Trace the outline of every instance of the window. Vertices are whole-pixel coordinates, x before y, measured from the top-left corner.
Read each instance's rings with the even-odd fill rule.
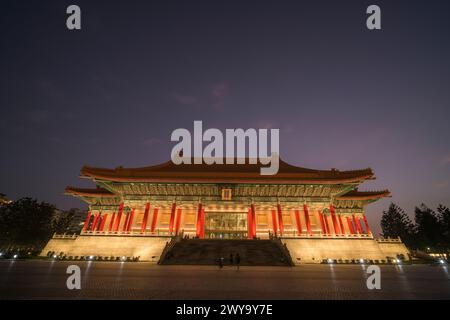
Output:
[[[162,213],[161,215],[161,219],[160,223],[163,224],[169,224],[170,220],[170,218],[171,214],[169,213]]]
[[[263,225],[267,226],[268,224],[268,215],[266,214],[257,214],[256,217],[257,225]]]
[[[282,216],[284,226],[291,226],[293,224],[292,217],[290,213],[283,213]]]
[[[184,221],[185,225],[195,225],[196,218],[196,214],[193,212],[187,212],[186,214],[185,212]]]

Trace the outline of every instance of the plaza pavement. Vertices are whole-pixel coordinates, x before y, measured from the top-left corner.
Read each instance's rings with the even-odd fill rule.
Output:
[[[436,265],[409,265],[397,266],[389,265],[381,266],[381,290],[369,290],[366,285],[366,266],[358,265],[303,265],[295,267],[241,267],[239,271],[232,267],[227,266],[222,269],[212,266],[161,266],[147,263],[40,261],[0,260],[0,299],[225,299],[262,299],[266,300],[279,299],[450,299],[450,278],[448,266]],[[66,270],[69,264],[79,265],[81,269],[81,290],[68,290],[66,286],[67,277]]]

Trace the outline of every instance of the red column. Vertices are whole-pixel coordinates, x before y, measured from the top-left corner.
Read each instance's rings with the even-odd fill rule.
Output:
[[[323,214],[319,211],[318,210],[320,225],[321,223],[321,229],[323,234],[326,234],[326,231],[324,221]]]
[[[156,221],[157,223],[158,212],[158,208],[154,208],[153,217],[152,216],[151,230],[149,231],[153,232],[155,231]]]
[[[144,233],[146,229],[148,217],[150,207],[150,203],[148,202],[147,201],[145,208],[144,215],[141,228],[141,233]]]
[[[203,239],[204,239],[205,235],[205,230],[204,226],[205,220],[205,212],[203,208],[202,207],[201,214],[201,229],[200,238]]]
[[[355,233],[361,234],[359,233],[361,233],[354,214],[352,214],[352,218],[354,226]]]
[[[276,210],[272,210],[272,223],[273,231],[276,237],[278,229],[277,225],[276,214]]]
[[[181,220],[182,209],[180,207],[178,210],[177,208],[177,213],[175,227],[175,233],[178,234],[180,226]]]
[[[82,231],[85,232],[87,229],[88,228],[91,216],[91,211],[88,211],[88,213],[85,221],[84,224]]]
[[[93,222],[91,225],[91,231],[94,231],[96,227],[98,221],[99,215],[99,213],[95,214]]]
[[[355,234],[355,231],[353,227],[351,219],[348,217],[346,217],[346,218],[350,232],[351,234]]]
[[[278,217],[280,232],[281,236],[284,232],[284,227],[283,223],[282,214],[281,205],[279,204],[277,204]]]
[[[302,234],[302,229],[300,217],[300,213],[299,210],[295,210],[295,216],[297,228],[298,234]]]
[[[328,220],[328,216],[324,214],[323,213],[323,217],[325,224],[326,232],[328,235],[331,234],[329,225]]]
[[[364,233],[363,220],[364,219],[360,218],[358,219],[359,225],[359,226],[361,233]],[[367,229],[366,232],[368,235]]]
[[[174,224],[176,208],[176,204],[175,202],[172,204],[171,213],[169,225],[169,232],[172,233],[174,228]]]
[[[99,231],[103,231],[104,227],[108,214],[104,214],[102,218],[101,223],[99,229]]]
[[[252,215],[252,211],[250,207],[248,210],[248,239],[253,239],[253,229],[252,224],[253,226]]]
[[[130,216],[130,213],[127,213],[125,216],[125,220],[122,228],[122,232],[126,232],[128,229],[128,224]]]
[[[119,206],[118,212],[115,223],[114,228],[114,232],[118,232],[121,218],[123,211],[124,204],[122,201]]]
[[[333,226],[334,228],[335,234],[339,234],[341,233],[340,230],[335,214],[335,210],[333,206],[333,205],[330,204],[330,211],[332,219]]]
[[[135,208],[132,208],[132,211],[131,211],[129,219],[127,228],[127,232],[130,232],[131,230],[132,225],[134,217],[135,212]]]
[[[256,212],[254,204],[252,202],[250,209],[251,207],[252,221],[252,232],[253,236],[256,236]]]
[[[345,234],[345,230],[341,215],[339,214],[338,213],[338,218],[340,226],[341,232],[343,234]]]
[[[111,218],[108,228],[108,232],[111,232],[112,228],[113,227],[116,214],[117,213],[113,212]]]
[[[365,213],[363,216],[364,223],[366,228],[367,233],[370,234],[372,233],[369,227],[366,217]]]
[[[307,226],[307,231],[309,235],[312,235],[312,232],[310,220],[308,208],[307,204],[304,204],[303,206],[305,218],[306,228]]]
[[[196,236],[199,237],[200,237],[202,225],[201,224],[202,206],[202,204],[200,203],[198,203],[197,217],[196,228]]]

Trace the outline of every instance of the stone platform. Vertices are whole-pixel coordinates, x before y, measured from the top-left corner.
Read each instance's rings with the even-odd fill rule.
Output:
[[[315,239],[283,238],[281,239],[288,249],[295,264],[310,263],[319,263],[325,259],[342,260],[357,260],[361,259],[370,260],[386,261],[402,254],[405,259],[409,259],[409,251],[403,243],[399,239],[381,240],[376,240],[371,238],[363,239],[325,239],[321,238]]]
[[[171,238],[162,236],[158,237],[154,236],[134,236],[130,235],[126,236],[112,236],[81,235],[74,237],[53,237],[42,251],[40,256],[46,256],[51,251],[58,255],[62,252],[65,256],[86,256],[119,257],[123,256],[128,257],[139,257],[140,261],[158,262],[161,254],[167,242],[170,242]]]

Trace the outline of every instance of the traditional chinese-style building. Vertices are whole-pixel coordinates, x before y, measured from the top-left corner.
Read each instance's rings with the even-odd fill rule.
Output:
[[[90,179],[96,184],[96,188],[90,189],[67,187],[64,193],[77,197],[88,204],[89,208],[80,236],[67,236],[55,235],[44,250],[43,254],[52,251],[72,256],[139,256],[141,260],[158,261],[168,242],[172,242],[179,235],[195,239],[199,245],[203,239],[248,239],[253,242],[262,239],[276,239],[285,244],[294,263],[316,263],[326,259],[347,260],[358,259],[386,260],[399,255],[408,256],[408,251],[400,240],[374,239],[365,214],[365,208],[368,204],[390,195],[389,191],[358,191],[358,186],[366,180],[375,179],[371,169],[346,171],[309,169],[290,165],[280,160],[279,170],[276,175],[260,175],[260,164],[228,165],[184,164],[176,165],[169,161],[159,165],[140,168],[125,168],[107,169],[84,166],[81,171],[81,177]]]

